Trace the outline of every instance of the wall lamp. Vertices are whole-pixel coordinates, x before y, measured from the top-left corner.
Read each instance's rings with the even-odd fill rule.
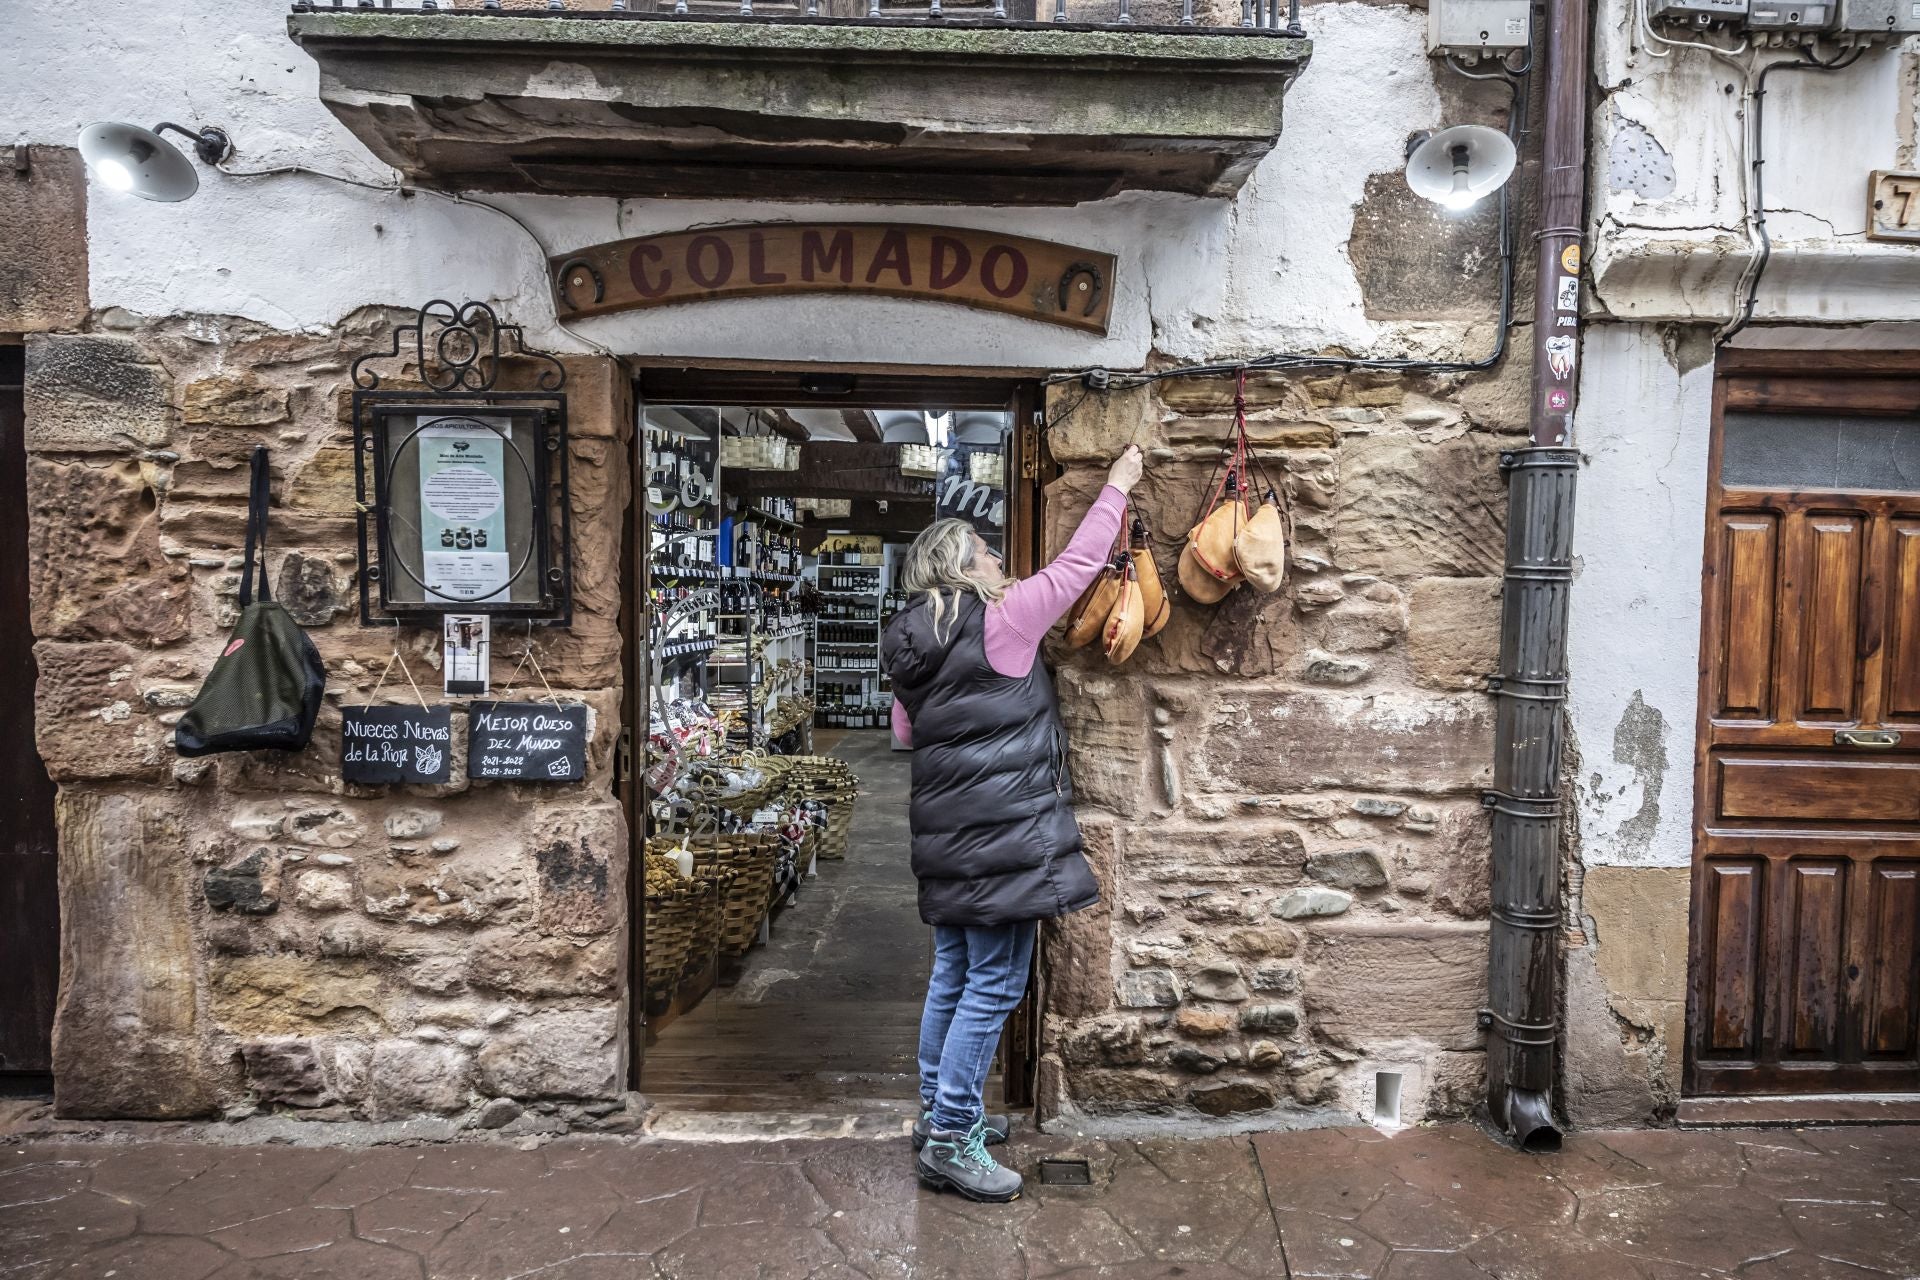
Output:
[[[78,148],[90,172],[106,187],[152,201],[175,202],[190,198],[198,189],[198,173],[182,152],[159,135],[164,131],[174,131],[192,140],[192,151],[208,166],[216,166],[233,152],[231,142],[225,131],[211,126],[197,130],[163,121],[150,130],[123,123],[101,122],[86,126],[79,135]]]
[[[1428,134],[1417,134],[1409,140],[1406,177],[1411,190],[1451,211],[1465,211],[1486,195],[1500,189],[1512,175],[1518,157],[1513,143],[1503,131],[1484,125],[1456,125]]]

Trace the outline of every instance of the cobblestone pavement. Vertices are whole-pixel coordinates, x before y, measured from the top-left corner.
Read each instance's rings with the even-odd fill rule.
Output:
[[[562,1138],[534,1151],[484,1144],[342,1149],[117,1142],[8,1144],[0,1153],[0,1277],[148,1280],[723,1280],[882,1280],[1064,1276],[1091,1280],[1206,1279],[1331,1275],[1410,1280],[1482,1277],[1676,1280],[1724,1274],[1767,1279],[1920,1275],[1920,1131],[1899,1129],[1687,1134],[1665,1131],[1575,1137],[1559,1157],[1520,1157],[1468,1129],[1410,1131],[1391,1138],[1363,1129],[1182,1141],[1106,1142],[1023,1136],[1015,1161],[1029,1174],[1041,1156],[1087,1157],[1093,1186],[1038,1186],[1011,1206],[977,1206],[917,1188],[902,1142],[858,1140],[717,1144]]]

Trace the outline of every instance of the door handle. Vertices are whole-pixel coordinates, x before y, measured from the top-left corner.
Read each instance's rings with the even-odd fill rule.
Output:
[[[1902,735],[1898,731],[1888,730],[1859,730],[1843,729],[1835,731],[1833,738],[1835,746],[1876,749],[1887,749],[1896,747],[1900,744]]]

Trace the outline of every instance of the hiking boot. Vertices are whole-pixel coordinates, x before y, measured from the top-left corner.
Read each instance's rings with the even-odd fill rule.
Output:
[[[933,1189],[949,1188],[973,1201],[1003,1203],[1019,1198],[1024,1181],[1018,1173],[1000,1166],[986,1151],[986,1125],[983,1119],[967,1134],[935,1129],[929,1132],[927,1143],[916,1158],[917,1172],[922,1183]]]
[[[985,1145],[989,1146],[1007,1143],[1011,1124],[1007,1116],[988,1114],[983,1118],[986,1128]],[[916,1153],[924,1148],[932,1131],[930,1112],[924,1111],[912,1127],[912,1146]]]

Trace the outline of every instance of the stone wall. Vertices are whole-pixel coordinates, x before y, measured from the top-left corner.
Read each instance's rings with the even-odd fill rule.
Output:
[[[519,1123],[623,1124],[626,828],[610,784],[621,697],[619,545],[628,494],[629,388],[612,360],[569,357],[575,589],[573,627],[531,632],[538,663],[556,691],[583,699],[593,712],[588,777],[573,787],[470,783],[464,775],[464,718],[456,715],[450,784],[376,789],[341,782],[339,704],[368,701],[397,644],[430,700],[440,700],[436,633],[358,625],[349,362],[386,346],[398,313],[368,308],[327,333],[291,334],[228,319],[97,314],[85,332],[38,335],[27,343],[27,403],[38,746],[60,791],[63,956],[55,1048],[58,1108],[64,1115],[169,1117],[287,1107],[317,1115],[387,1119],[430,1113],[506,1123],[528,1102],[546,1111]],[[258,442],[273,449],[272,584],[317,643],[328,672],[325,707],[307,751],[176,758],[170,735],[236,617],[249,451]],[[494,636],[496,695],[528,644],[527,631],[503,623]],[[396,668],[374,701],[409,702],[413,694]]]
[[[1170,626],[1116,669],[1096,649],[1054,652],[1087,848],[1106,891],[1102,905],[1049,930],[1041,1076],[1042,1114],[1083,1126],[1165,1117],[1278,1125],[1373,1113],[1376,1071],[1402,1075],[1404,1121],[1463,1115],[1481,1096],[1485,1057],[1474,1014],[1484,1002],[1490,840],[1478,793],[1490,783],[1492,708],[1483,680],[1496,666],[1505,494],[1497,454],[1524,441],[1525,357],[1489,375],[1412,378],[1378,374],[1249,378],[1250,437],[1282,491],[1291,529],[1289,579],[1272,597],[1242,588],[1214,607],[1178,599]],[[1167,582],[1233,416],[1231,381],[1169,380],[1142,389],[1086,396],[1072,383],[1053,393],[1049,445],[1066,472],[1049,488],[1048,549],[1062,545],[1103,480],[1106,462],[1130,441],[1148,449],[1149,469],[1133,498],[1152,529]]]

